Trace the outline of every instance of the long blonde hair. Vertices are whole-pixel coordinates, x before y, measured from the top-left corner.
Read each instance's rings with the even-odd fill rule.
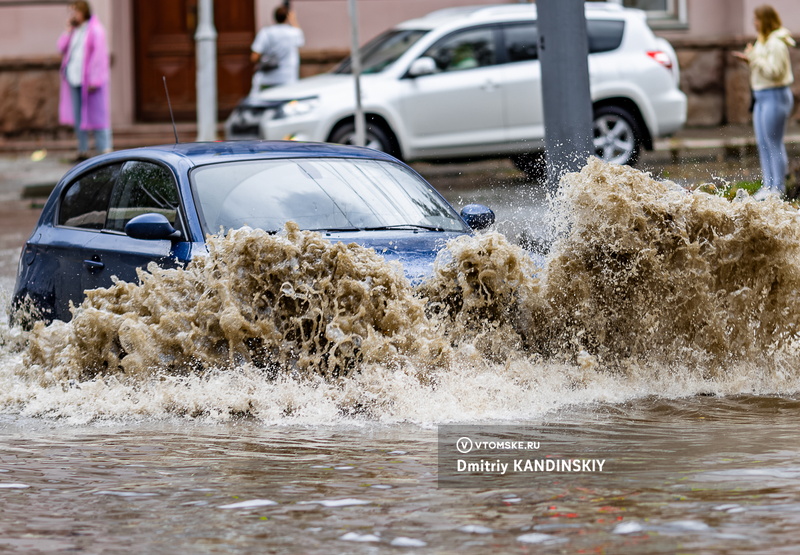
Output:
[[[782,23],[778,14],[772,6],[764,4],[755,9],[754,14],[759,23],[758,38],[759,42],[765,42],[770,34],[781,27]]]

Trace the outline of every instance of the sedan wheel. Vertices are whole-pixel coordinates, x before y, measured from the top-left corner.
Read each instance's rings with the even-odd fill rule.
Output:
[[[392,154],[394,154],[390,141],[385,131],[378,126],[367,124],[365,146],[372,149]],[[355,144],[355,125],[352,123],[346,123],[338,127],[331,135],[330,142],[341,144],[351,145]]]
[[[619,164],[636,164],[640,151],[640,140],[636,120],[625,110],[615,106],[604,106],[595,110],[593,126],[594,137],[593,142],[597,156],[607,162]]]

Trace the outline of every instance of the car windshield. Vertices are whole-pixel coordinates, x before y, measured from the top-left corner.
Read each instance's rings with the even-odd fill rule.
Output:
[[[378,36],[369,42],[360,49],[362,73],[379,73],[398,59],[428,31],[422,30],[390,30]],[[351,60],[348,56],[339,66],[334,69],[332,73],[345,74],[351,73]]]
[[[230,162],[198,167],[191,173],[192,185],[204,233],[216,233],[245,226],[276,232],[282,229],[287,221],[294,221],[304,230],[355,231],[370,229],[426,229],[465,232],[470,230],[458,215],[429,184],[407,168],[393,162],[361,159],[317,158],[293,158]]]

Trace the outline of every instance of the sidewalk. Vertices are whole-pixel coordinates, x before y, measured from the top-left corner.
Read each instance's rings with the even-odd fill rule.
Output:
[[[46,196],[54,184],[73,166],[68,159],[74,155],[75,141],[71,139],[48,140],[18,140],[0,139],[0,201],[24,198],[37,198]],[[710,128],[685,128],[672,137],[655,140],[654,151],[642,153],[642,163],[650,167],[665,164],[696,163],[711,160],[717,161],[739,159],[749,156],[757,157],[752,125],[730,125]],[[174,134],[171,124],[144,124],[125,129],[114,130],[114,146],[119,149],[174,142]],[[497,166],[498,160],[472,163],[438,165],[424,164],[420,171],[435,174],[456,172],[462,174],[473,172],[486,172]],[[800,155],[800,125],[794,123],[787,132],[786,143],[792,157]],[[178,129],[179,138],[185,142],[196,138],[196,126],[192,124],[179,124]]]
[[[645,154],[650,160],[658,160],[668,155],[673,163],[678,163],[681,159],[701,160],[705,157],[728,158],[733,158],[748,154],[757,156],[757,149],[752,124],[737,124],[717,127],[703,128],[685,128],[671,137],[656,139],[653,151]],[[790,154],[800,148],[800,124],[794,122],[789,125],[785,138],[785,143]]]

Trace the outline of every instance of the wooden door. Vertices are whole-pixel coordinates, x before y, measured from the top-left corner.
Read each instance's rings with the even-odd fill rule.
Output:
[[[170,120],[163,80],[165,76],[176,121],[196,121],[196,47],[194,36],[197,24],[198,0],[134,0],[136,116],[138,121],[151,122],[164,122]],[[249,60],[250,49],[255,33],[254,0],[217,0],[214,4],[214,24],[217,31],[217,79],[219,119],[224,119],[241,99],[249,92],[253,68]]]

